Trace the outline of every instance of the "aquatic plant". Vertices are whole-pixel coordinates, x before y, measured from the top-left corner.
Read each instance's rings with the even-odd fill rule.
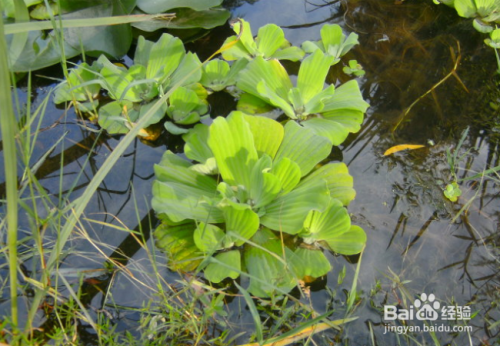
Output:
[[[240,59],[236,61],[230,66],[225,60],[215,59],[207,63],[203,67],[203,71],[200,83],[211,92],[215,92],[220,91],[228,87],[233,86],[236,84],[238,73],[248,64],[248,60],[244,59]]]
[[[302,126],[312,130],[319,135],[328,138],[335,146],[343,142],[349,133],[358,132],[368,105],[363,99],[356,81],[350,81],[337,88],[333,84],[323,89],[324,84],[331,65],[335,58],[327,55],[319,49],[302,61],[298,74],[297,83],[295,87],[283,66],[276,60],[265,61],[262,57],[257,57],[247,65],[245,69],[240,72],[237,87],[253,96],[242,97],[238,103],[238,109],[254,109],[256,113],[262,105],[262,101],[280,109],[290,118],[300,122]]]
[[[337,24],[325,24],[321,29],[321,40],[317,41],[305,41],[302,45],[302,49],[307,53],[312,53],[319,49],[327,56],[332,57],[331,66],[339,62],[341,57],[345,55],[353,47],[359,43],[357,33],[350,33],[346,39],[341,27]]]
[[[451,7],[455,8],[459,16],[466,18],[474,18],[473,23],[474,28],[483,33],[490,33],[495,27],[495,23],[500,22],[500,12],[498,11],[500,7],[500,0],[432,0],[437,4],[443,3]]]
[[[257,37],[254,39],[252,33],[250,24],[243,19],[239,19],[236,23],[233,24],[233,29],[238,36],[231,36],[225,40],[223,46],[238,39],[234,45],[222,53],[222,57],[227,61],[237,60],[243,58],[249,60],[259,57],[266,59],[272,59],[298,61],[304,57],[305,53],[299,47],[291,46],[290,42],[286,40],[282,29],[278,26],[274,24],[267,24],[259,29]]]
[[[181,40],[168,34],[163,34],[157,42],[152,42],[139,37],[134,57],[134,64],[128,68],[122,65],[112,63],[103,54],[90,68],[87,64],[82,64],[70,72],[68,80],[61,83],[56,90],[54,102],[59,103],[76,100],[78,108],[84,111],[89,110],[89,105],[95,106],[94,100],[101,87],[107,91],[109,98],[116,100],[99,107],[98,124],[112,134],[126,134],[135,122],[152,107],[152,101],[169,90],[175,85],[177,89],[170,97],[168,103],[159,108],[147,124],[148,126],[159,122],[167,114],[173,122],[167,123],[167,129],[176,133],[185,132],[174,123],[183,125],[192,124],[199,121],[200,117],[209,111],[206,101],[207,92],[198,82],[201,77],[201,63],[196,55],[190,52],[187,53]],[[140,135],[149,136],[147,132],[142,131]],[[189,74],[189,79],[184,77]]]
[[[366,240],[364,230],[352,225],[346,207],[355,195],[347,168],[343,163],[330,163],[316,169],[317,164],[329,155],[332,145],[330,141],[290,120],[285,126],[269,118],[246,115],[240,112],[232,112],[227,119],[218,116],[210,126],[198,124],[186,138],[185,154],[189,159],[202,164],[212,161],[212,170],[209,172],[169,151],[165,153],[160,163],[155,166],[156,180],[153,185],[153,207],[163,221],[155,232],[158,246],[166,250],[170,257],[172,269],[193,270],[201,265],[206,278],[213,282],[219,282],[228,277],[237,278],[242,274],[250,278],[249,290],[253,295],[264,296],[287,292],[297,284],[296,278],[324,276],[330,269],[330,264],[319,247],[319,243],[340,254],[355,254],[361,251]]]
[[[21,6],[15,10],[13,0],[2,0],[3,15],[24,23],[32,30],[20,36],[12,35],[6,36],[12,62],[10,67],[13,72],[25,72],[49,66],[84,53],[88,56],[97,57],[102,54],[118,59],[125,55],[132,45],[134,27],[148,32],[160,29],[188,29],[195,30],[201,28],[208,29],[222,25],[228,20],[230,12],[219,7],[223,0],[197,0],[175,1],[137,0],[98,2],[100,1],[79,1],[63,0],[46,2],[39,0],[21,1]],[[65,25],[64,31],[54,29],[52,24],[63,24],[67,20],[80,20],[87,29]],[[40,29],[40,23],[49,24],[47,30]],[[88,26],[86,22],[96,21],[95,26]]]

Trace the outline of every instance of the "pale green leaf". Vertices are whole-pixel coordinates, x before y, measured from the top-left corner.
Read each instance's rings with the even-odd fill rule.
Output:
[[[278,178],[281,184],[281,190],[283,195],[291,191],[295,188],[299,182],[301,177],[301,173],[300,168],[296,163],[287,158],[283,158],[276,164],[272,168],[270,172]]]
[[[175,182],[161,182],[157,180],[153,183],[153,192],[152,207],[158,213],[165,213],[172,221],[177,222],[187,219],[191,219],[208,223],[217,223],[225,221],[221,212],[216,206],[216,201],[212,199],[215,197],[216,193],[202,188],[190,186]]]
[[[221,91],[226,87],[227,79],[230,69],[229,64],[225,61],[218,59],[214,59],[203,66],[203,73],[200,82],[202,85],[215,91]]]
[[[182,61],[179,66],[171,76],[170,78],[165,81],[164,85],[166,91],[174,86],[187,86],[191,84],[196,83],[201,79],[202,73],[201,67],[202,65],[197,55],[189,51],[184,57]],[[188,76],[188,78],[185,77]]]
[[[304,221],[311,210],[323,211],[328,205],[330,201],[330,194],[327,188],[325,181],[321,180],[316,180],[315,182],[304,187],[299,187],[288,193],[277,198],[271,203],[265,207],[266,214],[261,217],[261,223],[265,226],[273,230],[280,231],[290,234],[297,234],[303,227]]]
[[[227,119],[220,117],[216,118],[210,128],[210,133],[208,143],[216,159],[218,168],[225,182],[233,186],[242,185],[248,187],[250,182],[250,172],[258,157],[255,147],[252,133],[248,124],[245,120],[243,113],[235,111],[230,114]]]
[[[279,60],[283,60],[298,61],[302,59],[304,57],[305,53],[303,50],[298,47],[292,46],[294,47],[289,47],[282,49],[277,50],[275,53],[270,56],[270,58]]]
[[[341,202],[332,198],[327,208],[322,211],[312,211],[308,214],[307,219],[303,222],[304,232],[300,234],[304,239],[305,242],[311,244],[316,241],[326,240],[335,235],[338,235],[347,232],[351,227],[351,221],[346,208],[344,208]]]
[[[343,205],[347,206],[355,197],[356,193],[353,187],[353,177],[349,174],[347,166],[343,163],[330,163],[319,168],[302,180],[298,186],[300,188],[306,187],[313,184],[318,180],[322,180],[326,181],[331,197],[340,201]]]
[[[469,18],[474,17],[477,13],[477,9],[475,4],[475,0],[455,0],[454,2],[454,6],[458,14],[462,17]]]
[[[277,154],[274,162],[279,162],[280,159],[287,158],[296,163],[300,168],[302,177],[310,172],[320,161],[324,159],[330,154],[332,147],[331,142],[326,138],[316,135],[312,130],[304,128],[293,121],[289,121],[285,126],[285,133],[283,141]]]
[[[279,96],[275,91],[267,85],[265,81],[261,81],[257,86],[257,91],[261,97],[267,100],[271,104],[283,110],[288,117],[295,119],[296,115],[294,110],[287,99],[289,98],[284,99]]]
[[[240,238],[249,239],[255,234],[259,227],[259,217],[249,206],[235,203],[228,203],[228,200],[224,200],[219,204],[219,208],[222,210],[226,224],[226,229],[227,237],[238,246],[244,245],[245,241],[235,237],[231,237],[229,233],[236,233]]]
[[[280,146],[284,136],[284,129],[282,125],[276,121],[262,116],[251,116],[245,115],[245,120],[248,124],[253,135],[255,147],[259,155],[268,154],[273,160]]]
[[[223,59],[227,61],[239,60],[240,59],[251,60],[252,57],[242,42],[239,40],[234,44],[230,48],[223,51],[222,54]],[[226,46],[233,43],[237,38],[237,36],[229,36],[224,42],[222,46]]]
[[[150,49],[147,64],[147,70],[146,75],[148,79],[154,78],[162,82],[174,72],[184,58],[186,54],[183,44],[181,40],[168,34],[164,33],[157,42],[152,45]]]
[[[332,235],[323,240],[326,242],[332,251],[339,254],[346,255],[354,255],[360,253],[363,249],[366,244],[367,239],[366,234],[362,228],[358,226],[353,225],[347,232],[339,234]]]
[[[265,153],[256,163],[253,168],[251,173],[250,190],[250,195],[253,208],[257,209],[267,205],[274,200],[281,190],[281,183],[278,177],[272,174],[268,173],[272,166],[272,159]]]
[[[237,104],[237,110],[241,111],[247,114],[255,114],[257,115],[271,112],[276,109],[267,102],[261,98],[248,93],[243,93],[240,97]]]
[[[350,131],[347,129],[340,123],[323,118],[313,118],[306,121],[302,122],[302,124],[305,128],[310,129],[318,135],[329,139],[332,144],[336,146],[340,145],[347,137]]]
[[[193,237],[195,243],[198,249],[206,253],[211,253],[226,247],[226,236],[223,230],[216,226],[215,225],[207,224],[200,222],[197,226],[194,232]]]
[[[130,119],[126,113],[124,113],[124,109],[133,109],[133,103],[129,101],[125,101],[121,102],[115,101],[102,106],[99,110],[98,122],[101,127],[111,134],[125,134],[129,132],[130,128]],[[131,119],[135,121],[137,119]]]
[[[333,60],[333,57],[324,55],[321,50],[317,50],[312,54],[302,61],[299,71],[297,83],[297,86],[300,90],[305,104],[316,95],[322,91],[330,66]]]
[[[279,241],[273,233],[266,229],[262,229],[255,234],[255,236],[250,240],[263,248],[258,248],[253,246],[247,245],[244,251],[244,264],[247,268],[250,280],[249,292],[258,297],[268,297],[274,294],[280,295],[288,292],[296,285],[296,281],[290,271],[288,266],[283,258],[292,258],[293,252]]]
[[[258,51],[257,46],[253,37],[250,24],[242,19],[233,24],[233,29],[240,38],[240,41],[246,49],[251,56],[256,56]],[[242,29],[241,24],[244,24]]]
[[[364,101],[359,88],[358,84],[356,80],[352,80],[346,83],[345,83],[336,89],[334,95],[325,102],[324,111],[325,112],[324,116],[328,117],[330,111],[347,110],[355,110],[360,111],[364,113],[370,105]]]
[[[272,56],[285,42],[285,38],[283,30],[278,26],[274,24],[267,24],[259,29],[257,39],[256,38],[257,49],[261,55],[267,58]]]
[[[290,260],[294,269],[294,272],[297,278],[301,279],[307,276],[308,277],[317,278],[325,275],[332,269],[330,263],[321,250],[311,249],[300,247],[295,250],[294,255]]]
[[[239,250],[233,250],[231,251],[223,252],[216,255],[211,261],[209,265],[205,268],[204,272],[206,279],[214,283],[219,283],[226,278],[230,278],[235,279],[239,277],[241,270],[241,256]]]
[[[209,127],[204,124],[197,124],[194,128],[190,129],[188,133],[183,136],[183,140],[185,141],[184,152],[189,159],[197,161],[201,163],[205,163],[206,161],[214,156],[208,144],[209,131]]]

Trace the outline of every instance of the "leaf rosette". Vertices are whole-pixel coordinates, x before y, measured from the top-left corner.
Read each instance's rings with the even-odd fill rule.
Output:
[[[237,87],[247,93],[245,97],[241,97],[238,103],[238,109],[251,113],[258,113],[264,102],[282,110],[290,118],[296,120],[304,126],[317,134],[330,140],[333,145],[340,145],[346,138],[348,134],[358,132],[368,105],[363,99],[356,80],[352,80],[336,88],[333,84],[324,89],[325,81],[331,65],[334,58],[324,54],[320,49],[303,60],[300,66],[296,86],[292,82],[284,67],[276,60],[267,61],[260,57],[254,59],[240,72]]]
[[[208,280],[217,283],[229,277],[234,279],[242,275],[250,278],[249,291],[256,296],[268,296],[276,293],[286,293],[296,285],[298,279],[308,276],[317,277],[325,275],[331,268],[319,244],[341,254],[355,254],[361,251],[366,241],[366,235],[362,229],[352,225],[345,206],[354,198],[352,179],[344,163],[329,163],[317,169],[316,165],[328,156],[332,148],[331,141],[290,120],[285,126],[271,119],[233,111],[226,119],[218,116],[210,127],[199,123],[186,137],[185,154],[193,163],[167,151],[159,164],[155,166],[156,180],[153,185],[153,207],[163,221],[155,232],[159,246],[169,254],[171,268],[181,270],[192,270],[199,266]]]

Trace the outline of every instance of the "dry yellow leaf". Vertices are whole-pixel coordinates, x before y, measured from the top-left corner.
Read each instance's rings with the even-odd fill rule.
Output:
[[[384,152],[384,156],[387,156],[394,153],[404,150],[410,150],[417,149],[425,147],[424,145],[420,145],[404,144],[400,144],[402,145],[397,145],[392,147],[388,149]]]

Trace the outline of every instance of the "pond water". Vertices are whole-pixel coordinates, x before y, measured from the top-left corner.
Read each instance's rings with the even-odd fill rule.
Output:
[[[364,99],[371,104],[360,132],[352,135],[331,157],[346,163],[354,180],[357,197],[348,208],[354,222],[365,229],[369,240],[362,258],[357,288],[360,299],[353,315],[359,319],[348,324],[341,333],[329,331],[314,337],[318,344],[332,344],[334,340],[353,345],[390,345],[409,342],[400,335],[385,332],[382,306],[403,304],[405,291],[415,300],[421,293],[434,294],[442,305],[470,306],[477,315],[470,323],[474,329],[469,333],[435,333],[440,343],[471,344],[492,344],[499,341],[499,326],[488,327],[500,318],[500,273],[499,246],[500,188],[497,180],[479,178],[461,183],[462,195],[456,204],[443,197],[444,186],[452,179],[445,152],[456,148],[463,130],[471,126],[460,152],[464,157],[458,166],[458,178],[466,177],[499,164],[499,113],[492,105],[500,103],[494,52],[482,43],[483,37],[475,31],[469,21],[460,19],[452,9],[425,1],[353,0],[348,2],[319,0],[262,0],[258,1],[226,1],[234,16],[248,20],[254,30],[270,22],[284,27],[286,37],[294,44],[318,38],[322,23],[339,23],[346,32],[358,32],[361,44],[348,54],[362,64],[367,74],[359,80]],[[118,325],[117,331],[138,329],[140,315],[128,308],[141,308],[156,285],[147,253],[132,236],[111,226],[142,230],[145,241],[152,242],[150,230],[157,222],[150,207],[153,164],[158,162],[166,148],[177,151],[182,147],[179,138],[162,138],[154,143],[135,141],[106,178],[85,213],[85,220],[70,242],[60,270],[77,288],[80,273],[85,270],[89,279],[83,282],[83,302],[91,307],[92,318],[101,309],[106,309]],[[85,159],[97,136],[95,125],[79,119],[72,110],[57,109],[49,99],[33,159],[35,163],[63,134],[65,138],[38,170],[37,176],[48,193],[75,188],[71,198],[77,198],[120,139],[101,134],[88,164]],[[342,318],[346,299],[359,258],[329,257],[335,270],[312,286],[311,302],[318,314],[334,308],[333,318]],[[234,299],[228,306],[234,334],[253,329],[251,314],[242,308],[244,300]],[[202,38],[203,45],[193,44],[202,56],[217,49],[223,39],[232,33],[227,25]],[[98,275],[105,261],[103,254],[116,259],[134,275]],[[53,86],[41,77],[35,80],[33,110],[39,105]],[[426,148],[383,156],[384,150],[398,144],[424,144]],[[404,116],[406,109],[452,71],[457,58],[461,60],[456,73],[422,99]],[[213,104],[213,112],[224,115],[233,100],[220,96]],[[80,332],[83,342],[94,343],[93,329],[82,324]],[[350,78],[335,68],[330,74],[328,83],[344,82]],[[413,333],[410,337],[423,344],[434,343],[430,333]],[[179,277],[160,263],[160,275],[173,284]],[[347,272],[345,280],[339,286],[337,277],[345,266]],[[27,237],[29,226],[21,220],[20,233]],[[58,76],[57,68],[35,74]],[[36,271],[28,257],[23,270]],[[21,104],[26,98],[26,86],[19,89]],[[20,299],[24,310],[28,307],[30,297]],[[285,67],[296,72],[298,65],[289,62]],[[48,324],[40,313],[40,327]],[[5,300],[1,309],[9,309],[9,301]],[[236,340],[244,344],[248,336]],[[0,183],[2,195],[6,186]]]

